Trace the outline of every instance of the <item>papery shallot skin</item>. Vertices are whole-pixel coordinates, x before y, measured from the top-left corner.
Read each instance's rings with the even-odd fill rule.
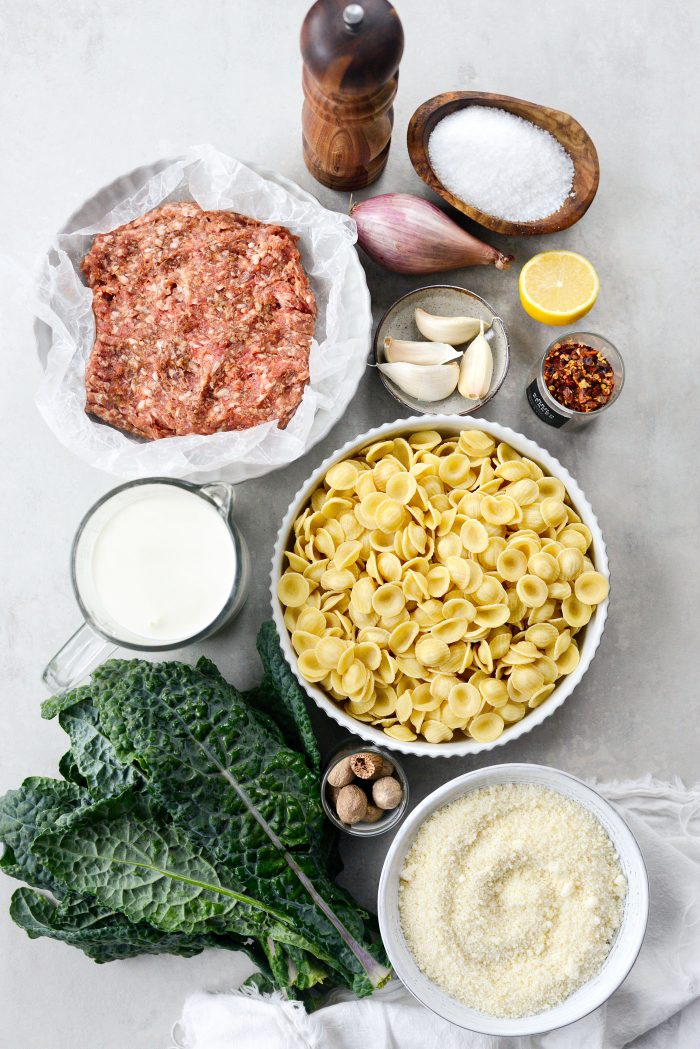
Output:
[[[274,419],[284,428],[298,407],[309,379],[309,356],[316,313],[314,297],[293,236],[285,227],[265,224],[231,211],[205,211],[193,202],[168,203],[108,233],[98,234],[81,267],[93,295],[96,338],[85,372],[86,411],[107,423],[138,436],[155,439],[169,436],[243,430]]]

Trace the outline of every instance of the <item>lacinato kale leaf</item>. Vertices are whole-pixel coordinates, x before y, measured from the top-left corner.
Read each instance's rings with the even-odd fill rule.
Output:
[[[320,754],[306,706],[306,697],[290,668],[282,652],[276,628],[271,620],[261,626],[257,639],[257,648],[262,662],[264,673],[263,680],[258,690],[260,705],[271,713],[282,727],[290,744],[305,753],[312,768],[318,772],[320,768]]]
[[[91,958],[99,963],[132,957],[142,954],[176,953],[185,957],[193,956],[207,947],[221,947],[227,945],[222,939],[208,934],[187,936],[182,934],[163,933],[146,922],[132,923],[119,912],[109,912],[94,901],[82,897],[72,896],[59,903],[33,889],[22,887],[13,892],[10,905],[11,918],[33,938],[44,936],[78,947]],[[238,942],[231,941],[233,949],[240,949]]]
[[[342,983],[362,994],[370,993],[390,976],[373,919],[334,883],[335,854],[320,802],[319,755],[302,692],[284,660],[273,624],[264,624],[257,641],[265,676],[253,693],[241,694],[204,658],[194,667],[174,662],[154,664],[138,660],[112,660],[97,669],[88,685],[43,703],[43,717],[57,717],[72,743],[59,765],[65,780],[30,779],[0,800],[0,839],[5,847],[0,869],[54,896],[19,888],[12,898],[11,915],[32,937],[45,935],[79,947],[97,962],[166,951],[188,956],[208,946],[245,950],[258,965],[262,982],[298,997]]]
[[[93,704],[91,695],[87,694],[75,704],[61,710],[58,715],[59,723],[71,740],[71,754],[72,763],[68,771],[73,779],[80,777],[93,798],[102,798],[119,795],[125,790],[138,785],[140,778],[133,767],[118,760],[113,747],[101,728],[98,713]]]

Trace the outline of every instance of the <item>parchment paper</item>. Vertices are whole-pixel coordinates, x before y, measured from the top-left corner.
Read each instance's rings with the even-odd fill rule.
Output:
[[[152,475],[205,478],[215,473],[235,482],[264,474],[297,459],[325,434],[343,413],[365,367],[371,328],[371,309],[365,282],[357,278],[359,265],[355,252],[356,228],[350,217],[327,210],[309,196],[305,199],[209,146],[198,146],[135,188],[92,226],[58,236],[39,271],[36,313],[52,330],[52,344],[35,401],[45,421],[60,441],[87,463],[125,479]],[[96,233],[109,231],[170,200],[196,200],[204,209],[231,209],[265,222],[280,223],[297,235],[303,263],[316,297],[318,314],[310,358],[310,381],[300,405],[286,429],[280,431],[274,421],[240,432],[174,437],[151,441],[130,436],[85,414],[84,371],[95,337],[91,295],[78,268]]]

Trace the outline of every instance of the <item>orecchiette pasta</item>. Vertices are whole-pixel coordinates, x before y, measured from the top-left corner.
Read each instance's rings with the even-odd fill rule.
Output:
[[[381,728],[392,738],[409,743],[420,736],[436,745],[461,735],[489,743],[551,696],[558,680],[576,669],[580,655],[575,637],[608,594],[608,580],[596,570],[590,555],[592,535],[569,503],[564,485],[511,447],[476,429],[445,437],[432,430],[374,443],[352,457],[332,465],[294,524],[286,566],[277,587],[301,676],[322,688],[354,718]]]

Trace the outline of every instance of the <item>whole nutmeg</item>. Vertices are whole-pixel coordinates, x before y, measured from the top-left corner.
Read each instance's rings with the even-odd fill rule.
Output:
[[[341,788],[353,782],[354,775],[350,765],[350,757],[345,757],[338,762],[330,771],[327,778],[327,783],[332,787]]]
[[[368,801],[365,792],[358,786],[354,784],[349,784],[342,787],[339,791],[336,804],[336,811],[339,819],[345,824],[352,825],[365,819],[368,806]]]
[[[392,776],[386,776],[374,781],[372,789],[372,797],[375,805],[384,810],[390,810],[396,808],[403,798],[403,791],[400,782]]]
[[[370,803],[368,803],[363,822],[368,823],[374,823],[384,816],[384,810]]]
[[[352,771],[357,778],[364,780],[372,780],[381,775],[381,771],[383,764],[383,759],[380,755],[370,752],[361,752],[353,755],[350,759],[350,766]]]
[[[382,767],[379,776],[374,778],[379,778],[382,776],[392,776],[394,772],[394,765],[389,761],[384,757],[382,761]]]
[[[326,787],[327,795],[330,805],[335,809],[337,805],[337,800],[339,793],[342,788],[334,786],[328,783],[327,783]]]

